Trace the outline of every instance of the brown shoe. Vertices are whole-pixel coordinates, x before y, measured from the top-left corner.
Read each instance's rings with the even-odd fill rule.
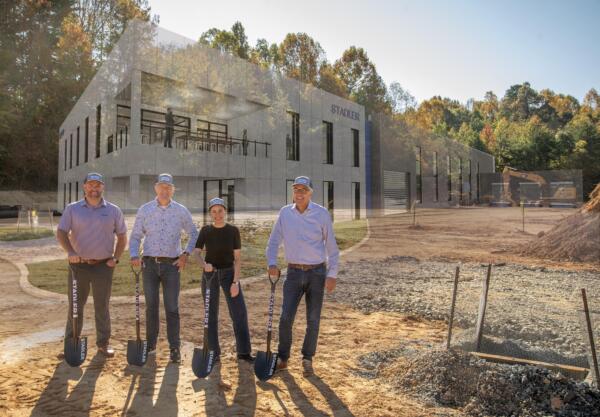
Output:
[[[286,360],[279,360],[276,366],[275,372],[283,371],[287,370],[288,366],[288,361]]]
[[[303,376],[306,377],[314,376],[314,371],[312,363],[312,361],[308,359],[303,359],[302,362],[303,372]]]
[[[98,352],[107,358],[111,358],[114,357],[115,353],[114,349],[110,347],[106,346],[108,347],[98,347]]]

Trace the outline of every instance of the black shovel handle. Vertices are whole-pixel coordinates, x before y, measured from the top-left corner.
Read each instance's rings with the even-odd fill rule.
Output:
[[[72,287],[71,285],[72,297],[72,303],[71,301],[72,309],[72,335],[75,343],[79,337],[78,326],[78,291],[77,280],[75,270],[69,262],[69,268],[71,273]]]
[[[210,287],[216,271],[213,270],[212,272],[207,272],[203,273],[203,279],[205,283],[205,288],[204,311],[204,319],[203,342],[203,350],[208,353],[208,333],[209,319],[210,297]]]
[[[277,277],[274,281],[269,273],[268,278],[271,284],[271,291],[269,305],[267,327],[267,347],[266,351],[268,356],[270,356],[271,350],[270,350],[272,334],[272,323],[273,319],[274,307],[275,293],[276,285],[280,279],[281,274],[279,270]]]
[[[131,269],[135,277],[135,305],[136,311],[135,309],[136,325],[136,337],[138,342],[141,341],[140,318],[140,296],[139,277],[142,271],[142,267],[137,271],[132,264]]]

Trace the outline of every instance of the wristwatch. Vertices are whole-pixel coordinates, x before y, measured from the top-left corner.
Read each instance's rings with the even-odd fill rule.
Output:
[[[113,256],[112,258],[116,265],[117,264],[119,263],[119,259]]]

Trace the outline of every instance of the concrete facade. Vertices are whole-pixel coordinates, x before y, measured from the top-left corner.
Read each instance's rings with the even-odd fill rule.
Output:
[[[106,176],[106,197],[130,213],[153,197],[153,186],[157,173],[168,172],[174,176],[177,189],[175,198],[193,211],[202,211],[207,200],[218,195],[229,198],[236,212],[268,211],[277,210],[289,201],[289,181],[300,175],[310,175],[314,186],[313,201],[324,205],[324,181],[333,182],[333,212],[336,219],[366,215],[364,107],[314,87],[283,76],[162,29],[139,21],[132,22],[60,127],[58,208],[82,196],[81,183],[87,172],[96,171]],[[162,146],[166,131],[163,124],[167,107],[171,107],[178,124],[172,148]],[[324,144],[327,128],[325,122],[332,123],[332,136],[329,151],[333,153],[331,163],[324,163],[326,148]],[[355,162],[354,131],[358,132],[358,167]],[[359,183],[360,201],[355,201],[354,183]],[[298,147],[289,144],[299,134]]]

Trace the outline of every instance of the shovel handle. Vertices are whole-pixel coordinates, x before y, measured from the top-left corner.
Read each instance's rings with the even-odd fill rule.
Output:
[[[77,280],[76,276],[75,271],[71,264],[69,264],[69,268],[71,273],[72,289],[71,287],[72,295],[71,303],[72,307],[72,331],[73,339],[76,341],[79,335],[78,334],[78,291]]]

